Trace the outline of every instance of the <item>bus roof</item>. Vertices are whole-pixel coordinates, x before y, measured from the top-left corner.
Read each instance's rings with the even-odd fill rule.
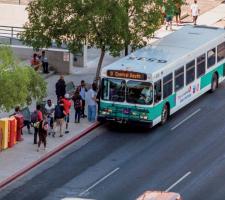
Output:
[[[180,60],[182,60],[186,57],[191,55],[194,51],[202,47],[204,51],[207,45],[215,39],[224,38],[225,34],[225,30],[220,28],[203,26],[195,26],[187,25],[171,34],[157,41],[150,45],[138,50],[127,56],[107,66],[102,69],[102,75],[104,76],[108,70],[115,70],[130,71],[144,73],[151,77],[154,73],[159,72],[165,70],[170,67],[175,63]],[[186,63],[189,60],[185,60]]]

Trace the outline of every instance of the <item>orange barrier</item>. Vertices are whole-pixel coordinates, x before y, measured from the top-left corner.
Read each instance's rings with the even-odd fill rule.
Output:
[[[0,150],[1,152],[3,148],[2,147],[2,143],[3,135],[1,127],[0,129]]]
[[[16,143],[17,129],[17,121],[15,117],[11,117],[9,120],[9,135],[8,146],[9,148],[13,147]]]
[[[8,143],[9,135],[8,137],[9,133],[8,126],[8,120],[10,119],[6,118],[2,118],[4,119],[0,119],[0,127],[2,130],[3,137],[2,138],[2,149],[7,149],[8,147]]]

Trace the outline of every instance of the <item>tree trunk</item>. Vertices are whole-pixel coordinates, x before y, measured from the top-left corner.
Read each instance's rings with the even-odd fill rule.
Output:
[[[125,56],[127,56],[129,52],[129,49],[128,44],[125,44]]]
[[[101,49],[101,53],[100,58],[99,60],[97,69],[96,74],[96,81],[99,86],[100,74],[102,65],[105,54],[105,47],[104,45]]]

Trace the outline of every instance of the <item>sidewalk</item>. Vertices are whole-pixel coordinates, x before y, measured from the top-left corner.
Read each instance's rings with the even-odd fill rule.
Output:
[[[7,149],[0,153],[0,186],[9,181],[11,176],[12,179],[16,177],[23,172],[33,167],[37,164],[41,162],[62,149],[64,146],[69,144],[76,140],[88,131],[89,131],[99,124],[92,124],[88,123],[86,119],[82,119],[80,124],[73,123],[74,119],[74,110],[72,106],[71,111],[71,122],[69,126],[70,133],[65,135],[62,139],[57,136],[53,139],[51,136],[47,138],[48,143],[47,146],[47,150],[44,152],[42,149],[40,152],[36,152],[37,146],[32,144],[33,140],[33,135],[29,135],[25,132],[26,128],[24,128],[24,134],[23,136],[24,140],[15,145],[12,149]],[[198,20],[198,24],[215,25],[220,19],[225,17],[225,4],[222,4],[214,9],[207,12],[200,16]],[[87,68],[79,71],[74,75],[65,76],[65,80],[68,81],[72,80],[76,85],[79,84],[81,79],[92,81],[95,73],[97,59],[92,61],[92,66]],[[55,93],[54,86],[56,82],[59,77],[58,75],[53,75],[47,79],[48,83],[48,98],[55,100]],[[160,38],[171,33],[171,31],[166,31],[164,27],[156,33],[157,38]],[[104,66],[119,58],[113,58],[107,55],[104,62]],[[174,28],[177,30],[183,26],[179,26]],[[34,103],[31,107],[34,108]]]

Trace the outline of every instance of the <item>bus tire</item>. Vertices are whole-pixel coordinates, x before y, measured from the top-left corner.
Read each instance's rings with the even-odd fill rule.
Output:
[[[211,90],[209,90],[213,93],[218,87],[218,75],[215,73],[214,72],[212,79],[211,86]]]
[[[161,117],[161,125],[165,124],[167,121],[169,117],[169,105],[170,104],[166,103],[163,108],[162,110]]]

